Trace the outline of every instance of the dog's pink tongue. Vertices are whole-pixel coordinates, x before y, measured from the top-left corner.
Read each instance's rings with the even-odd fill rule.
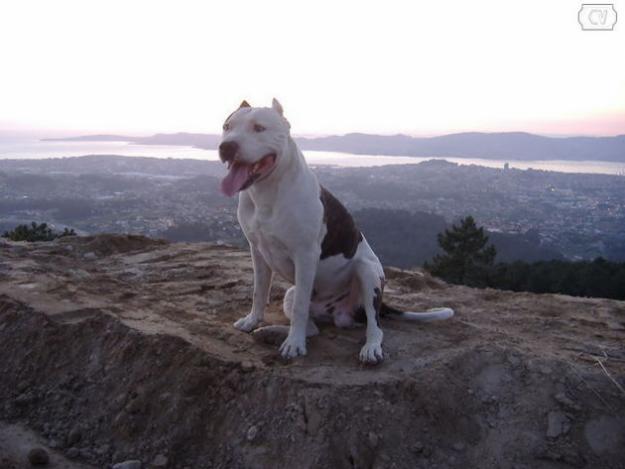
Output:
[[[224,194],[230,197],[241,190],[248,178],[248,165],[236,163],[233,163],[228,173],[222,181],[221,184],[221,189]]]

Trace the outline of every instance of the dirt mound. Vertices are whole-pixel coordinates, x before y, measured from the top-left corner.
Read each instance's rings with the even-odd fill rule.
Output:
[[[124,235],[103,234],[95,236],[71,237],[62,238],[59,242],[60,246],[72,246],[78,249],[82,254],[93,253],[98,256],[109,256],[113,254],[126,253],[134,251],[148,249],[166,245],[168,242],[164,240],[157,240],[138,235]]]
[[[75,467],[103,467],[136,458],[146,467],[197,468],[337,467],[438,468],[496,467],[503,468],[625,468],[625,396],[620,389],[625,377],[625,302],[451,287],[417,272],[391,272],[387,287],[390,304],[414,309],[446,305],[458,311],[453,321],[418,326],[395,320],[384,321],[386,361],[379,367],[362,367],[356,359],[365,331],[323,327],[320,336],[310,339],[308,356],[288,364],[279,359],[275,347],[256,343],[252,337],[232,329],[231,322],[250,308],[251,268],[248,254],[232,248],[207,244],[172,244],[137,242],[131,250],[119,251],[125,240],[108,237],[68,238],[51,243],[3,244],[0,268],[0,425],[19,425],[34,433],[52,454],[68,457]],[[267,322],[284,324],[279,305],[286,285],[278,281],[274,287]],[[16,445],[8,456],[0,454],[0,461],[27,461]]]
[[[388,280],[392,280],[399,285],[417,291],[425,289],[440,289],[448,287],[445,282],[437,278],[431,276],[428,272],[419,270],[405,270],[393,267],[386,267],[384,268],[386,279]]]

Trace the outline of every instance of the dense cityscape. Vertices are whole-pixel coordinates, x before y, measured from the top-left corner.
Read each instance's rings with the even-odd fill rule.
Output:
[[[470,214],[491,233],[517,235],[570,259],[592,259],[599,256],[614,260],[625,260],[625,176],[577,174],[458,165],[442,161],[429,161],[418,165],[386,166],[371,168],[338,168],[323,166],[316,168],[320,181],[340,198],[357,216],[368,209],[401,210],[412,213],[439,215],[448,224]],[[71,227],[79,233],[130,232],[179,241],[199,241],[203,240],[243,243],[236,217],[236,200],[223,197],[217,188],[224,171],[219,163],[190,160],[88,156],[90,157],[38,160],[0,160],[0,230],[8,230],[21,223],[46,222],[58,228]]]

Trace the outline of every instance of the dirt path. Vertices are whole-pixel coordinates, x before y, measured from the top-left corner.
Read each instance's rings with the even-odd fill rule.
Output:
[[[421,325],[384,320],[386,362],[377,367],[362,367],[356,358],[364,337],[364,330],[340,330],[327,326],[309,344],[309,356],[287,364],[279,359],[275,347],[259,343],[230,327],[232,322],[250,309],[251,273],[249,254],[228,247],[205,244],[168,244],[143,238],[101,235],[33,245],[0,244],[0,392],[2,421],[20,422],[79,461],[102,467],[126,459],[141,459],[147,467],[496,467],[507,468],[588,467],[625,468],[625,397],[616,385],[625,385],[625,302],[451,287],[420,273],[388,269],[387,301],[403,308],[453,307],[458,315],[449,322]],[[274,286],[267,323],[283,323],[280,301],[287,285],[278,281]],[[73,429],[82,435],[78,442],[67,442]]]

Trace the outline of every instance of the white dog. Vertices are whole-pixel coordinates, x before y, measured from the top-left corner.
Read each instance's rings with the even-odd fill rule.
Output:
[[[404,313],[383,304],[384,274],[381,264],[345,208],[331,193],[321,186],[290,135],[290,125],[284,117],[282,106],[274,98],[271,108],[253,108],[245,101],[225,120],[219,152],[221,160],[227,164],[229,171],[221,183],[222,192],[230,197],[239,192],[238,219],[250,245],[254,271],[253,305],[250,313],[233,324],[236,328],[249,333],[261,323],[268,300],[273,272],[277,273],[294,285],[286,293],[283,304],[284,312],[290,320],[288,334],[280,348],[282,356],[287,359],[306,354],[306,338],[319,333],[314,319],[331,319],[337,327],[351,327],[356,322],[366,322],[366,342],[360,352],[360,360],[366,363],[377,363],[383,359],[382,345],[383,333],[379,326],[379,316],[387,313],[396,314],[408,319],[429,321],[450,318],[454,312],[448,308],[422,313]]]

